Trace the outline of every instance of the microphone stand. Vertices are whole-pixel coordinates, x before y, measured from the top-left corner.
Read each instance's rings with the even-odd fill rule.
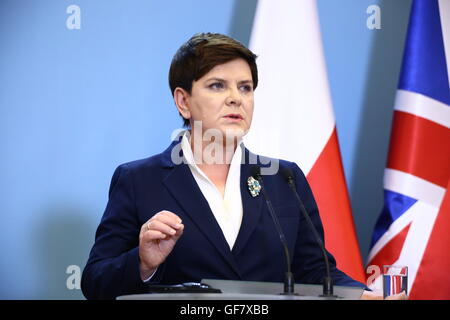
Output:
[[[300,206],[300,209],[304,217],[307,222],[310,229],[313,233],[317,243],[321,250],[324,258],[326,269],[326,276],[323,281],[323,294],[319,296],[321,297],[337,298],[337,295],[334,295],[333,290],[333,281],[330,274],[330,269],[328,257],[326,253],[325,247],[322,240],[312,222],[310,217],[305,208],[296,189],[294,181],[291,170],[287,168],[282,169],[282,173],[286,180],[291,190],[293,191]]]
[[[287,271],[285,275],[284,284],[284,292],[279,294],[283,295],[299,295],[294,292],[294,279],[293,275],[291,271],[291,264],[289,251],[286,239],[282,229],[271,202],[268,197],[266,193],[265,188],[262,177],[260,173],[260,168],[256,166],[252,168],[252,174],[261,185],[261,189],[273,221],[280,238],[281,243],[282,243],[285,254],[287,266]]]

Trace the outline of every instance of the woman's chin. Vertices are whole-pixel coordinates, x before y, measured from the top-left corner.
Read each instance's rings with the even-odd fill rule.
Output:
[[[233,126],[228,126],[224,128],[223,127],[222,133],[223,131],[224,136],[228,138],[233,138],[233,137],[237,138],[241,138],[249,131],[244,129],[241,127]]]

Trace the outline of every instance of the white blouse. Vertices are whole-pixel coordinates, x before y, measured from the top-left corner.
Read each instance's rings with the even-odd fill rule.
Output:
[[[231,250],[234,244],[240,229],[243,214],[243,210],[240,186],[241,160],[243,144],[241,140],[236,149],[230,164],[229,170],[226,182],[224,196],[221,193],[201,169],[196,165],[190,142],[185,131],[182,138],[181,145],[183,154],[193,176],[207,201],[214,216],[220,227]]]

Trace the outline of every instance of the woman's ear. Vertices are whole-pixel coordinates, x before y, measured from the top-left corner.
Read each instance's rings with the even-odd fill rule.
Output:
[[[179,112],[185,120],[186,119],[190,119],[191,117],[189,103],[188,99],[190,95],[187,91],[179,87],[177,87],[174,91],[174,101]]]

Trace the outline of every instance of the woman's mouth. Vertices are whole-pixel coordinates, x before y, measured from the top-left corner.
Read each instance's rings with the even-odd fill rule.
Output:
[[[238,114],[229,114],[223,117],[226,118],[232,121],[239,121],[243,120],[243,119],[242,115]]]

